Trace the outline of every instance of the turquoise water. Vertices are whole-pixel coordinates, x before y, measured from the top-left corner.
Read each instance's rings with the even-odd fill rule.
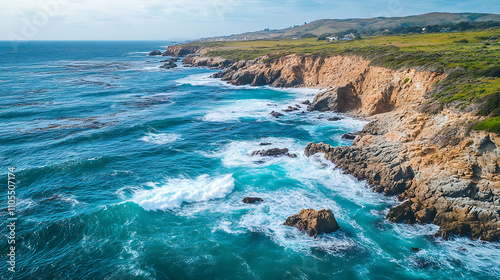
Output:
[[[437,228],[431,225],[415,226],[388,223],[384,217],[397,200],[372,192],[365,183],[343,174],[318,154],[309,158],[302,153],[308,142],[324,142],[335,146],[351,144],[340,137],[343,133],[360,130],[366,122],[348,118],[335,122],[327,121],[335,113],[287,113],[277,120],[268,114],[313,98],[318,90],[236,87],[208,77],[216,71],[198,68],[179,67],[173,70],[159,70],[161,57],[147,57],[149,51],[165,47],[169,42],[23,42],[16,51],[8,42],[0,42],[0,141],[1,177],[5,187],[1,208],[7,207],[7,167],[16,167],[17,199],[17,273],[11,274],[5,261],[0,264],[1,279],[174,279],[500,279],[500,245],[462,238],[446,241],[432,237]],[[302,208],[332,209],[341,227],[341,231],[314,239],[282,224],[288,216],[298,213]],[[249,156],[263,141],[272,143],[268,148],[288,148],[299,157],[262,158]],[[260,196],[266,201],[258,205],[245,205],[240,200],[246,196]],[[6,228],[0,243],[3,260],[8,252]],[[2,226],[9,214],[1,210]]]

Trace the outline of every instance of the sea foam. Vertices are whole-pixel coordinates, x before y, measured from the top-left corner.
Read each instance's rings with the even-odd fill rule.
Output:
[[[195,179],[178,178],[169,180],[166,184],[148,183],[145,185],[149,188],[135,191],[131,200],[147,210],[166,210],[181,207],[182,203],[190,203],[223,198],[234,190],[234,180],[231,173],[217,178],[212,178],[207,175],[200,176]]]
[[[249,118],[262,120],[266,118],[270,118],[269,112],[271,111],[267,104],[271,103],[270,101],[255,99],[244,100],[234,101],[225,105],[219,106],[207,114],[202,118],[203,121],[214,122],[226,122],[239,121],[245,118]]]
[[[195,86],[219,86],[227,84],[219,79],[217,79],[211,78],[212,73],[206,73],[202,74],[196,74],[180,79],[176,80],[177,85],[186,85],[184,84]]]
[[[157,133],[159,134],[152,133],[148,133],[148,134],[140,139],[143,141],[149,143],[160,145],[162,145],[174,142],[180,139],[181,139],[181,135],[175,134]]]

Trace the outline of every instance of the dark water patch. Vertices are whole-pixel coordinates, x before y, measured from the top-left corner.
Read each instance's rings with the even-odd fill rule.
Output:
[[[25,93],[33,93],[35,94],[44,93],[48,91],[47,89],[32,89],[34,90],[29,90],[22,92]]]
[[[82,213],[70,218],[52,221],[47,221],[39,223],[33,222],[23,225],[37,230],[23,233],[18,252],[23,255],[23,261],[25,265],[21,265],[17,275],[21,277],[40,273],[44,275],[62,275],[65,280],[69,274],[76,273],[82,277],[86,276],[95,277],[99,274],[108,275],[105,271],[117,265],[115,259],[135,259],[127,249],[126,243],[137,234],[141,235],[151,233],[151,231],[144,231],[144,228],[148,228],[147,223],[155,221],[154,214],[147,213],[136,205],[128,203],[114,206],[108,206],[92,212]],[[131,246],[136,250],[143,251],[135,244]],[[71,264],[83,262],[76,267]],[[59,268],[53,271],[54,266]]]
[[[63,67],[71,71],[81,71],[96,70],[100,70],[106,72],[110,72],[129,69],[132,67],[132,63],[122,62],[111,62],[101,61],[103,62],[95,61],[81,61],[67,64]]]
[[[30,134],[48,132],[56,131],[61,132],[54,136],[54,139],[60,139],[74,134],[80,132],[90,130],[97,130],[103,128],[117,125],[120,121],[109,119],[115,117],[118,113],[106,114],[108,115],[95,116],[78,118],[64,117],[60,117],[55,120],[37,120],[38,123],[42,125],[42,126],[23,131],[23,133]],[[40,126],[35,123],[34,126]]]
[[[109,87],[118,87],[111,84],[106,82],[98,81],[94,81],[82,79],[78,79],[80,80],[74,81],[75,86],[76,85],[95,85]]]
[[[21,107],[36,106],[45,108],[50,105],[54,104],[54,101],[39,101],[39,102],[21,103],[16,103],[8,104],[0,106],[0,109],[2,109],[14,107]]]
[[[121,103],[126,106],[130,106],[138,108],[148,108],[155,105],[171,103],[170,98],[171,97],[161,96],[154,96],[150,97],[136,97],[135,99]]]

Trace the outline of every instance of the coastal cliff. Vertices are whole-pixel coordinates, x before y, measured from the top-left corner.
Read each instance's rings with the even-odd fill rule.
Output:
[[[189,54],[200,54],[198,55],[204,54],[210,51],[210,50],[211,49],[197,46],[168,46],[166,50],[162,55],[163,56],[170,56],[179,57],[185,56]]]
[[[370,65],[370,61],[358,56],[333,56],[326,58],[309,55],[292,54],[283,56],[269,55],[252,60],[239,61],[213,76],[235,85],[269,85],[277,87],[313,87],[327,89],[315,97],[307,110],[334,111],[372,120],[355,139],[352,146],[334,147],[321,143],[310,143],[305,150],[306,155],[321,153],[345,172],[369,183],[375,191],[397,196],[402,203],[390,210],[387,218],[394,222],[419,223],[433,223],[441,227],[437,235],[446,238],[456,235],[497,242],[500,238],[500,141],[499,134],[472,130],[479,118],[473,111],[465,113],[448,107],[433,113],[428,110],[428,96],[436,84],[446,78],[445,73],[413,68],[394,70]],[[207,60],[204,56],[193,56],[182,62],[189,64],[220,68],[221,58]]]

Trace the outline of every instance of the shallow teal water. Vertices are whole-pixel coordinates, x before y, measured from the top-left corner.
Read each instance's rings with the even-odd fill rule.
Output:
[[[16,167],[19,224],[17,229],[18,269],[15,275],[9,273],[5,262],[0,263],[1,279],[117,279],[500,279],[500,245],[462,238],[446,241],[432,237],[437,228],[431,225],[423,226],[398,225],[387,222],[384,217],[396,200],[372,192],[365,183],[343,174],[319,155],[308,158],[302,153],[308,142],[324,142],[335,146],[351,144],[340,137],[343,133],[360,130],[366,122],[347,118],[337,122],[326,121],[334,113],[288,113],[278,120],[268,114],[314,97],[316,90],[292,90],[230,86],[209,77],[214,70],[182,67],[171,70],[159,70],[161,57],[147,57],[148,51],[166,46],[169,42],[34,42],[21,44],[16,52],[7,41],[0,45],[0,142],[1,176],[6,183],[8,166]],[[341,231],[314,239],[282,224],[287,217],[303,208],[332,208],[341,227]],[[273,147],[288,148],[299,157],[262,158],[249,156],[263,142],[271,142]],[[266,202],[250,206],[240,202],[244,196],[260,196]],[[3,234],[0,249],[4,257],[9,248]],[[1,211],[2,224],[7,220],[7,212]],[[420,252],[412,252],[412,247],[420,248]],[[1,209],[6,208],[6,194]]]

